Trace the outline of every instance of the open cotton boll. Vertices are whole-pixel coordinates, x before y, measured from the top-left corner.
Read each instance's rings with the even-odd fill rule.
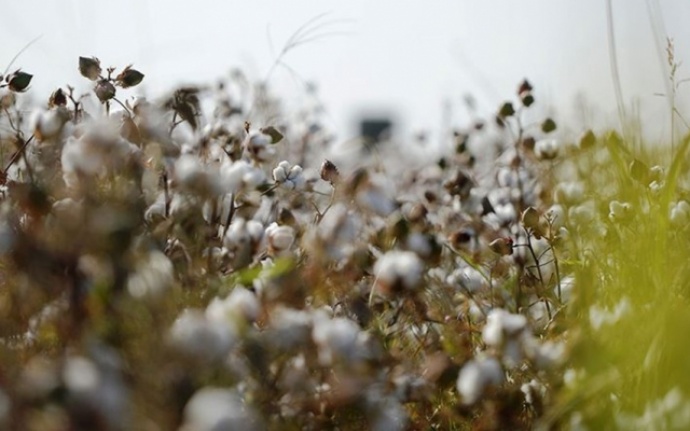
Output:
[[[270,136],[260,132],[253,132],[248,134],[243,143],[243,148],[250,158],[259,162],[263,162],[267,161],[275,154],[275,150],[271,144],[272,140]]]
[[[469,360],[461,369],[457,381],[457,389],[461,396],[463,404],[473,404],[478,401],[488,388],[500,385],[504,380],[505,376],[500,364],[494,357],[482,357]]]
[[[217,167],[213,165],[204,164],[196,156],[189,154],[184,154],[178,158],[174,166],[174,176],[177,185],[181,190],[205,196],[219,196],[223,191],[220,174]]]
[[[534,151],[538,158],[542,160],[551,160],[558,156],[560,149],[560,143],[555,139],[543,139],[536,142],[535,145]]]
[[[290,189],[296,189],[300,188],[305,184],[305,180],[302,167],[298,165],[290,165],[290,163],[286,161],[281,161],[278,165],[272,172],[274,181]]]
[[[489,286],[484,276],[477,270],[471,267],[467,266],[455,270],[448,276],[446,280],[449,285],[453,286],[462,291],[467,291],[471,293],[475,293],[485,287]]]
[[[224,299],[215,297],[207,307],[205,314],[208,319],[212,321],[223,322],[235,324],[238,318],[242,318],[247,322],[253,322],[258,318],[261,311],[261,305],[256,295],[245,288],[239,286],[234,288],[230,294]]]
[[[521,332],[527,328],[527,320],[525,316],[520,314],[512,314],[502,309],[494,309],[489,314],[487,318],[487,322],[482,332],[482,339],[488,346],[499,347],[508,339],[512,337],[516,337]]]
[[[374,271],[376,278],[376,283],[381,293],[388,294],[404,290],[411,290],[416,288],[420,283],[422,278],[424,267],[423,263],[415,253],[408,251],[400,251],[394,250],[388,252],[379,258],[374,267]]]
[[[236,218],[230,225],[223,240],[224,247],[231,251],[237,250],[248,244],[258,244],[262,239],[264,234],[264,230],[263,226],[260,222],[253,220],[248,221],[242,218]]]
[[[250,431],[259,429],[259,422],[257,416],[243,401],[236,391],[230,389],[206,387],[197,391],[188,402],[184,410],[184,424],[181,429],[185,431],[210,431],[233,430],[245,430]]]
[[[584,185],[580,182],[574,181],[572,182],[562,182],[557,185],[555,191],[555,198],[558,203],[569,205],[574,205],[580,202],[584,199],[585,189]]]
[[[352,320],[345,318],[337,317],[332,319],[324,315],[315,315],[312,332],[312,338],[314,342],[319,348],[319,362],[323,365],[330,365],[337,360],[341,360],[345,363],[352,363],[367,358],[370,353],[367,345],[368,335],[360,330],[359,326]]]
[[[221,164],[220,171],[221,181],[225,189],[226,193],[232,193],[236,194],[240,191],[246,188],[254,188],[266,182],[266,176],[263,170],[253,166],[245,160],[230,161],[228,158]]]
[[[669,217],[671,224],[675,227],[683,227],[687,226],[690,221],[690,204],[686,201],[682,200],[672,205],[669,213]]]
[[[609,213],[608,218],[613,222],[623,222],[627,221],[631,218],[632,214],[632,206],[630,203],[613,200],[609,204]]]
[[[66,124],[70,119],[71,115],[69,110],[63,107],[52,108],[54,109],[36,111],[33,115],[31,122],[35,137],[39,141],[49,140],[60,136]]]
[[[127,284],[127,289],[131,296],[138,298],[145,297],[154,297],[159,295],[170,288],[174,282],[174,269],[171,261],[163,252],[156,250],[152,250],[142,259],[137,260],[136,268],[134,272],[130,274]]]
[[[279,253],[288,250],[294,242],[295,238],[295,232],[293,228],[289,226],[280,226],[274,222],[266,228],[265,234],[268,241],[269,251]]]
[[[207,318],[202,310],[188,309],[182,312],[177,318],[173,324],[169,334],[171,343],[179,349],[189,354],[202,358],[211,359],[219,359],[226,355],[236,343],[237,339],[237,335],[233,326],[219,321],[212,321]]]

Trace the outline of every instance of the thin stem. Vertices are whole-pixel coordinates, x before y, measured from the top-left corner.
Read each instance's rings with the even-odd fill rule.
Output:
[[[235,194],[231,192],[230,199],[230,206],[228,214],[223,231],[223,235],[221,239],[225,238],[226,235],[235,213],[236,209],[234,202],[235,198]]]

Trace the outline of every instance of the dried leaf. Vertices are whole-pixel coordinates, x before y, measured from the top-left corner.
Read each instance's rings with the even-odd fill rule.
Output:
[[[284,135],[280,132],[274,127],[273,126],[270,126],[260,129],[261,132],[271,137],[271,144],[275,144],[279,142],[283,139]]]
[[[541,124],[541,128],[544,133],[549,133],[554,131],[557,127],[555,121],[550,118],[548,118]]]
[[[49,99],[48,103],[49,107],[64,106],[67,104],[67,98],[65,94],[61,88],[58,88],[57,90],[52,93]]]
[[[127,88],[135,86],[142,82],[144,75],[137,70],[131,68],[131,65],[129,65],[116,77],[116,81],[121,88]]]
[[[100,61],[95,57],[90,58],[84,57],[79,57],[79,70],[82,76],[90,80],[95,81],[100,77],[102,71],[100,65]]]

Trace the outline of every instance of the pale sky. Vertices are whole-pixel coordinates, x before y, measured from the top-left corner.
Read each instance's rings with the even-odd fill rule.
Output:
[[[606,1],[602,0],[481,0],[429,1],[379,0],[318,1],[300,0],[230,1],[126,0],[115,2],[27,0],[2,4],[0,70],[31,40],[42,35],[13,65],[35,74],[31,91],[37,99],[46,99],[52,90],[67,83],[88,86],[77,70],[78,56],[98,56],[105,65],[123,66],[130,63],[147,75],[141,90],[152,97],[182,81],[189,83],[210,83],[236,66],[255,79],[264,77],[284,43],[301,25],[324,12],[322,32],[332,34],[289,52],[284,60],[303,79],[316,82],[329,113],[329,124],[343,140],[354,132],[348,127],[353,117],[366,109],[396,110],[404,122],[404,133],[440,128],[444,102],[453,107],[453,120],[457,125],[467,120],[461,101],[464,94],[472,93],[485,111],[493,111],[504,98],[512,98],[518,81],[526,77],[534,84],[541,108],[576,129],[582,125],[582,115],[574,115],[577,95],[584,95],[589,105],[584,123],[598,127],[618,125],[607,43]],[[675,41],[678,60],[690,59],[690,2],[683,0],[612,0],[623,92],[627,104],[637,100],[647,123],[666,124],[668,104],[654,93],[665,93],[664,77],[669,72],[661,66],[648,13],[662,10],[663,28]],[[299,100],[301,82],[282,68],[272,75],[270,85],[289,101]],[[679,99],[687,99],[690,85],[679,87]],[[679,78],[690,78],[690,67],[680,66]],[[659,137],[666,128],[660,127],[653,134]]]

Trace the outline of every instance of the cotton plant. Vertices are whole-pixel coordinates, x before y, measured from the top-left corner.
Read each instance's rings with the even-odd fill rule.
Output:
[[[42,419],[77,427],[89,418],[125,418],[121,430],[136,422],[169,429],[344,429],[356,422],[363,429],[443,428],[447,423],[467,427],[493,424],[496,429],[532,429],[548,418],[566,387],[573,389],[593,375],[591,370],[569,387],[563,366],[578,355],[571,344],[624,325],[632,313],[610,304],[592,306],[582,292],[601,278],[583,278],[579,271],[592,262],[609,266],[609,258],[590,253],[589,237],[604,231],[606,242],[639,226],[625,221],[639,211],[638,201],[602,187],[605,203],[580,172],[607,175],[593,168],[616,160],[599,155],[599,137],[587,135],[576,145],[569,145],[552,119],[532,122],[533,87],[526,80],[490,120],[460,125],[448,135],[453,148],[413,160],[392,142],[380,143],[376,155],[354,151],[347,157],[331,142],[317,112],[294,116],[280,111],[267,84],[253,86],[236,75],[226,76],[215,86],[179,87],[160,102],[122,96],[144,76],[130,67],[118,71],[102,67],[97,59],[84,57],[79,66],[100,105],[94,111],[71,89],[56,91],[31,122],[14,122],[22,115],[15,102],[28,87],[27,77],[15,71],[0,84],[12,97],[0,96],[2,123],[23,124],[11,133],[11,158],[0,181],[6,191],[0,203],[0,271],[7,288],[0,289],[0,346],[9,371],[0,388],[0,420],[10,421],[9,427]],[[681,191],[675,196],[649,195],[665,205],[646,204],[647,210],[662,212],[679,232],[687,223],[687,206]],[[89,347],[96,343],[110,345],[118,354],[104,357]],[[648,176],[668,184],[675,170]],[[568,328],[581,315],[592,320],[587,325]],[[571,162],[573,155],[597,159]],[[629,310],[645,309],[632,301]],[[682,298],[681,289],[668,295]]]

